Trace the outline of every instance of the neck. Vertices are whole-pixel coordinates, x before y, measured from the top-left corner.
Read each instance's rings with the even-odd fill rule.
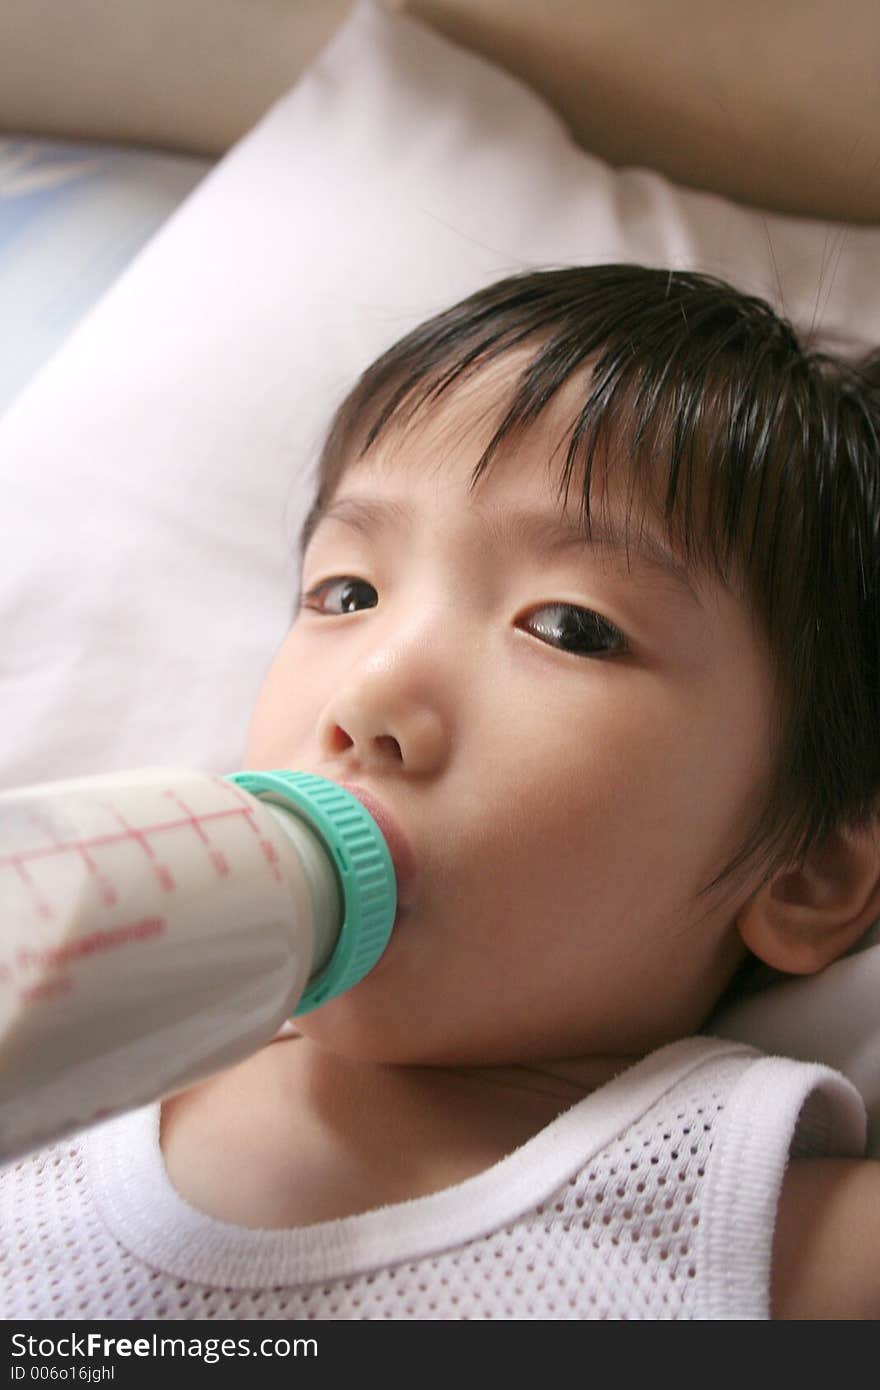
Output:
[[[531,1138],[566,1109],[628,1065],[633,1058],[602,1058],[523,1066],[437,1068],[381,1065],[342,1058],[300,1036],[276,1041],[247,1062],[166,1103],[163,1108],[162,1145],[170,1177],[180,1194],[206,1213],[241,1225],[274,1227],[311,1224],[426,1195],[458,1183],[486,1169]],[[211,1165],[205,1163],[206,1146],[211,1147]]]

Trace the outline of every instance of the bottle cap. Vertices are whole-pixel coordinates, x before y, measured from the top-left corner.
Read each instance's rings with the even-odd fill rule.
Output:
[[[294,1017],[308,1012],[353,986],[373,968],[385,950],[393,928],[397,898],[396,878],[389,850],[376,822],[354,795],[331,781],[308,773],[276,770],[270,771],[242,771],[226,777],[256,797],[280,804],[305,822],[325,845],[339,881],[343,906],[343,919],[336,945],[326,965],[310,980],[294,1012]]]

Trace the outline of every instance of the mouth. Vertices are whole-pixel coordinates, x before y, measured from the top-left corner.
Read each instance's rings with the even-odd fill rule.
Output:
[[[408,908],[413,902],[417,885],[417,868],[414,853],[406,836],[385,806],[369,792],[355,784],[339,781],[338,785],[342,787],[359,801],[376,822],[387,845],[394,869],[397,886],[398,913]]]

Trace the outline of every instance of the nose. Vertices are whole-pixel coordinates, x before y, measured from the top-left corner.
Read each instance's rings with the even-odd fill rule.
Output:
[[[449,757],[450,735],[448,719],[437,698],[427,692],[427,683],[408,668],[405,658],[369,665],[352,673],[346,683],[328,702],[319,720],[318,737],[322,753],[344,761],[351,769],[403,771],[408,774],[425,776],[439,772]]]

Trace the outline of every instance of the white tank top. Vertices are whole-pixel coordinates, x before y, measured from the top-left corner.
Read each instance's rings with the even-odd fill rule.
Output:
[[[170,1185],[159,1148],[159,1106],[150,1106],[0,1171],[0,1316],[5,1319],[316,1319],[760,1319],[769,1317],[770,1258],[776,1206],[788,1154],[860,1156],[865,1142],[865,1107],[851,1083],[825,1067],[763,1056],[739,1044],[696,1038],[663,1048],[582,1100],[507,1158],[470,1180],[425,1198],[295,1230],[257,1231],[217,1222],[188,1206]]]

